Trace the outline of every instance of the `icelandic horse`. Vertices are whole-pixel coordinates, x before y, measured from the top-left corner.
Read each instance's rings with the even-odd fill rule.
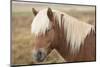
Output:
[[[32,52],[32,56],[34,60],[38,62],[42,62],[50,52],[54,49],[56,49],[60,54],[66,61],[67,62],[72,62],[89,61],[95,61],[96,59],[96,37],[95,28],[94,26],[87,23],[79,20],[74,17],[71,16],[63,12],[57,10],[53,10],[50,8],[43,9],[38,12],[33,8],[32,9],[33,13],[35,16],[31,25],[31,31],[33,35],[34,33],[35,37],[34,46]]]

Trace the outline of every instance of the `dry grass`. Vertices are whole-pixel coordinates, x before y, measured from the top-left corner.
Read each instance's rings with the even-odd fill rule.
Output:
[[[57,63],[66,62],[66,61],[59,53],[56,49],[53,49],[51,52],[44,61],[43,63]]]
[[[12,15],[12,64],[31,64],[33,59],[32,60],[32,56],[31,51],[34,45],[34,37],[31,33],[30,31],[31,29],[31,24],[34,17],[31,11],[28,12],[28,11],[19,12],[21,11],[15,12],[13,10]],[[79,11],[75,10],[77,11],[73,10],[75,11],[71,10],[67,11],[63,10],[64,12],[68,13],[68,14],[73,16],[79,19],[79,20],[86,21],[91,24],[95,25],[95,15],[94,11]],[[56,63],[58,59],[55,60],[54,58],[56,57],[54,53],[52,54],[51,52],[51,55],[46,59],[50,59],[49,60],[51,63]],[[48,62],[48,60],[47,60],[44,62]],[[65,8],[66,10],[68,9],[66,8]],[[56,53],[55,50],[54,52]],[[16,9],[15,7],[14,9]]]
[[[28,63],[32,62],[31,51],[33,45],[32,42],[33,39],[31,38],[33,37],[30,33],[30,27],[32,20],[33,19],[29,16],[13,16],[12,19],[12,63],[15,64],[30,64]]]

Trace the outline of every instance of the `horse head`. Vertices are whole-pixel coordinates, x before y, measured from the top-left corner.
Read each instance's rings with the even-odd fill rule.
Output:
[[[35,37],[36,35],[35,40],[35,44],[33,50],[33,58],[37,61],[39,62],[44,60],[47,55],[51,52],[51,50],[55,48],[56,49],[57,48],[57,44],[59,44],[61,40],[64,36],[63,35],[64,30],[63,29],[64,25],[62,22],[62,29],[60,29],[59,25],[59,21],[58,20],[56,15],[55,17],[55,15],[51,8],[45,9],[38,12],[33,8],[34,9],[32,9],[35,16],[35,17],[32,24],[32,33],[35,33]]]

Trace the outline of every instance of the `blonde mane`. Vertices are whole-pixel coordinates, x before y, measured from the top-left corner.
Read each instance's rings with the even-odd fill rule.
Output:
[[[75,18],[68,15],[67,15],[64,17],[65,23],[64,22],[65,27],[64,25],[65,29],[66,39],[69,44],[70,42],[70,47],[72,55],[73,54],[78,53],[80,49],[80,46],[84,44],[84,39],[85,41],[86,36],[90,34],[91,30],[94,30],[94,26],[84,22],[80,21]]]
[[[58,10],[53,10],[54,14],[55,12],[54,16],[55,14],[59,22],[59,25],[61,25],[61,21],[60,23],[61,19],[61,14],[65,15],[63,17],[64,25],[64,29],[67,42],[71,44],[70,45],[71,53],[74,54],[78,53],[81,45],[83,44],[85,39],[88,34],[90,34],[91,30],[94,30],[94,26],[84,22],[80,21],[73,17],[68,15],[68,14],[63,13],[65,12],[56,11]],[[36,36],[41,33],[45,34],[46,29],[49,29],[50,27],[50,22],[47,16],[47,9],[44,9],[43,11],[42,9],[34,19],[33,23],[32,24],[32,30],[31,30],[33,34],[34,32]]]

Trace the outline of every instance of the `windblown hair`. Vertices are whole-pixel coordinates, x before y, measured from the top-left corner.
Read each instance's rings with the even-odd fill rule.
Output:
[[[74,54],[78,52],[80,48],[81,45],[83,44],[86,37],[86,36],[90,34],[90,32],[95,30],[93,25],[91,25],[89,24],[76,19],[76,18],[73,17],[68,15],[67,13],[66,15],[66,13],[55,10],[52,10],[54,15],[55,15],[59,22],[59,25],[61,25],[61,14],[65,15],[63,16],[64,26],[64,31],[67,42],[70,44],[71,53]],[[47,14],[47,9],[44,9],[40,11],[39,12],[35,18],[34,19],[32,25],[32,29],[31,30],[33,34],[34,32],[36,36],[37,36],[42,33],[43,34],[45,34],[45,32],[48,28],[49,30],[51,26],[50,27],[50,22],[48,17]]]
[[[31,31],[33,34],[34,32],[37,37],[38,35],[39,34],[45,34],[45,32],[49,27],[50,29],[50,23],[49,19],[47,15],[47,9],[45,9],[40,11],[39,11],[35,18],[33,20],[32,24],[31,28],[32,26]]]

